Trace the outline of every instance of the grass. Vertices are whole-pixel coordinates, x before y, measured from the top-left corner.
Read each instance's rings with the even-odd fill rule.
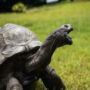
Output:
[[[30,29],[36,34],[37,34],[38,38],[43,42],[50,32],[51,32],[60,26],[60,25],[69,23],[73,25],[74,29],[74,30],[71,34],[73,41],[74,42],[72,46],[65,46],[60,48],[56,50],[52,58],[52,61],[50,65],[54,68],[60,77],[61,77],[67,88],[67,90],[90,90],[90,50],[89,52],[90,48],[90,2],[88,1],[86,2],[81,2],[69,3],[57,4],[49,6],[50,5],[43,6],[39,8],[34,8],[26,13],[21,13],[23,14],[17,13],[4,13],[0,14],[0,26],[2,26],[7,23],[13,23],[17,24],[22,25]],[[34,90],[33,88],[36,87],[36,89],[35,90],[46,90],[40,79],[38,83],[36,86],[32,86],[32,88],[32,90]]]

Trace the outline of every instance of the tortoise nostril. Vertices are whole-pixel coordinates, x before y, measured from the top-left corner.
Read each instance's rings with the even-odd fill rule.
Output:
[[[71,28],[70,31],[73,31],[73,28]]]

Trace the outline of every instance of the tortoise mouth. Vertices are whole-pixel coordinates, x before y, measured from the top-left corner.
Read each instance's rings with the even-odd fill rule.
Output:
[[[69,34],[72,30],[73,32],[73,28],[68,29],[66,32]]]
[[[67,41],[66,39],[67,43],[67,44],[71,45],[73,43],[72,39],[68,34],[73,31],[73,28],[72,28],[66,31],[66,37]]]

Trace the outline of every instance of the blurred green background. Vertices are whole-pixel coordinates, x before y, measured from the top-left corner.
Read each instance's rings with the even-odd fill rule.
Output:
[[[39,6],[35,5],[31,7],[28,8],[27,4],[24,9],[26,9],[26,11],[20,11],[19,13],[16,11],[12,12],[8,12],[0,13],[0,27],[8,23],[12,23],[24,26],[28,28],[34,32],[37,35],[42,43],[49,34],[51,32],[63,24],[72,24],[74,28],[74,30],[70,35],[73,39],[73,45],[71,46],[65,46],[60,48],[56,50],[52,58],[52,63],[51,61],[50,67],[51,65],[62,79],[65,84],[67,88],[67,90],[90,90],[90,1],[88,0],[74,0],[72,3],[70,0],[64,1],[53,4],[39,4]],[[30,90],[46,90],[46,89],[40,79],[37,83],[37,85],[35,84],[30,87]]]

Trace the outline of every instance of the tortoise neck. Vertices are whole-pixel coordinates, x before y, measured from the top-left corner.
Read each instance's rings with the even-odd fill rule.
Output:
[[[26,68],[28,72],[34,71],[38,72],[39,70],[39,72],[45,68],[51,61],[51,56],[52,56],[54,52],[57,47],[57,44],[55,43],[57,43],[55,39],[55,38],[48,37],[44,42],[37,52],[36,53],[32,59],[31,61],[30,59],[28,63],[27,61]]]
[[[46,57],[49,59],[51,59],[51,57],[56,49],[57,48],[57,44],[55,43],[57,43],[55,39],[51,39],[47,38],[41,47],[41,49],[42,49],[45,56]]]

